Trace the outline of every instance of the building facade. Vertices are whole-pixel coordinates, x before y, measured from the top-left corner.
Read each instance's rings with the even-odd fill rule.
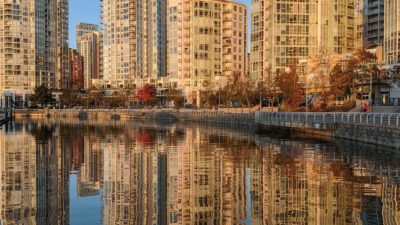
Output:
[[[3,107],[20,106],[26,104],[28,96],[33,93],[34,88],[41,85],[45,85],[52,89],[59,88],[62,86],[62,80],[67,76],[66,46],[68,42],[68,1],[64,0],[51,1],[41,0],[32,1],[24,0],[18,1],[0,0],[0,92],[2,97],[1,104]]]
[[[80,48],[79,53],[83,56],[84,60],[84,68],[83,72],[84,76],[84,89],[89,89],[92,85],[92,79],[100,79],[100,68],[101,64],[100,51],[100,39],[101,34],[98,32],[90,32],[85,34],[84,34],[79,43]]]
[[[103,0],[102,5],[102,27],[104,35],[103,43],[104,67],[104,81],[107,88],[133,88],[142,86],[146,83],[155,83],[157,79],[166,75],[166,8],[166,1],[162,0],[153,0],[135,1],[123,0],[119,1],[107,0]]]
[[[384,21],[384,63],[392,65],[400,63],[400,2],[395,0],[385,0]]]
[[[252,26],[251,41],[251,77],[255,80],[265,80],[274,76],[273,74],[283,71],[292,65],[301,63],[299,62],[307,59],[311,56],[349,53],[354,50],[355,28],[354,16],[355,12],[354,4],[354,0],[349,0],[337,2],[332,1],[300,0],[283,1],[273,0],[256,0],[252,2],[252,15],[251,22]]]
[[[182,89],[189,102],[195,103],[199,105],[201,91],[208,88],[216,88],[223,85],[229,77],[236,75],[244,75],[246,67],[247,43],[247,10],[245,5],[240,3],[222,0],[191,1],[177,0],[170,0],[168,7],[168,76],[172,87],[178,87]]]
[[[92,24],[79,22],[76,25],[76,48],[79,53],[81,53],[81,48],[80,46],[81,40],[84,36],[85,34],[99,31],[99,26],[95,24]]]
[[[70,88],[70,82],[69,59],[69,5],[68,0],[57,0],[57,18],[56,16],[57,22],[57,89],[66,89]]]
[[[84,67],[84,60],[83,56],[79,54],[77,50],[73,49],[69,50],[70,70],[70,74],[71,74],[70,78],[71,88],[74,90],[83,90],[84,86],[84,75],[83,71]]]
[[[363,0],[364,24],[364,33],[363,37],[364,45],[382,45],[384,38],[384,0]]]

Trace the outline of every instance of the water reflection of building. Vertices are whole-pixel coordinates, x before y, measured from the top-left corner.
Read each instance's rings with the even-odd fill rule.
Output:
[[[196,129],[192,130],[187,130],[185,139],[177,146],[169,150],[168,159],[168,218],[169,224],[237,224],[246,218],[246,174],[244,164],[235,162],[229,152],[208,143],[208,137],[202,135],[202,131]]]
[[[36,167],[37,169],[35,141],[33,137],[27,134],[21,133],[12,134],[12,133],[7,134],[5,131],[1,130],[0,133],[0,211],[0,224],[23,224],[32,225],[36,224],[36,214],[37,204],[36,197],[37,193],[36,176]],[[21,131],[25,128],[19,127],[22,129],[17,131]]]
[[[285,142],[270,144],[265,147],[266,151],[262,151],[262,163],[253,162],[251,182],[251,189],[252,213],[251,218],[252,224],[359,224],[398,224],[400,209],[397,205],[398,199],[398,186],[381,183],[380,178],[373,173],[382,174],[383,168],[377,168],[364,162],[363,165],[351,160],[337,156],[333,153],[326,153],[315,150],[305,150],[311,147],[299,142]]]
[[[8,124],[0,133],[0,187],[0,224],[30,224],[51,225],[56,224],[60,225],[69,224],[69,208],[68,175],[69,158],[61,151],[60,140],[57,136],[48,135],[43,136],[43,132],[48,132],[47,128],[37,127],[29,128],[20,124]]]
[[[236,163],[232,156],[221,148],[218,154],[217,147],[208,145],[206,136],[202,136],[200,130],[187,131],[185,138],[177,142],[171,133],[166,137],[162,131],[155,136],[150,133],[145,136],[153,139],[142,142],[143,130],[140,130],[136,140],[129,140],[114,136],[106,138],[104,149],[104,165],[103,224],[121,224],[125,223],[142,224],[156,224],[219,223],[238,223],[246,218],[246,190],[245,183],[246,169],[243,163]],[[209,147],[211,151],[203,151]]]
[[[177,125],[169,127],[156,126],[151,124],[115,127],[100,126],[95,129],[87,128],[40,126],[16,124],[0,131],[0,224],[68,224],[68,173],[73,163],[77,164],[78,182],[78,192],[81,197],[102,193],[102,221],[105,225],[120,224],[315,224],[325,225],[336,224],[400,224],[399,170],[396,159],[388,153],[361,150],[340,146],[338,151],[328,145],[322,145],[293,140],[283,140],[255,136],[252,132],[248,137],[245,131],[231,131],[227,128],[219,128],[196,126],[189,128]],[[388,160],[393,166],[387,165]]]
[[[103,174],[103,150],[100,146],[100,141],[96,137],[88,135],[84,135],[84,148],[82,149],[84,160],[80,167],[78,175],[78,196],[82,197],[89,196],[98,195],[100,194],[100,190],[102,186]]]
[[[71,168],[69,169],[73,170],[71,171],[78,170],[83,163],[84,159],[84,137],[82,133],[81,132],[77,132],[74,136],[74,137],[66,141],[69,142],[69,145],[66,149],[65,147],[65,151],[70,153],[71,155]]]
[[[129,161],[130,157],[130,152],[123,140],[117,138],[114,140],[106,140],[112,143],[105,143],[103,151],[104,151],[104,175],[103,216],[103,224],[107,225],[110,224],[129,224],[130,217],[129,215],[130,209],[129,204],[131,196],[130,195],[130,165]]]
[[[166,181],[167,163],[165,154],[153,150],[148,146],[143,146],[137,142],[130,141],[114,137],[108,137],[110,142],[104,145],[104,190],[103,199],[104,203],[103,212],[103,224],[167,224],[166,217],[166,197],[167,183]]]
[[[58,128],[53,131],[46,128],[46,132],[54,132],[54,135],[47,133],[51,137],[47,140],[41,140],[36,142],[36,155],[37,169],[36,171],[37,175],[36,179],[37,185],[37,197],[36,195],[37,206],[36,219],[38,224],[50,225],[51,224],[69,224],[69,164],[69,159],[61,147],[61,141],[59,137],[59,132]]]

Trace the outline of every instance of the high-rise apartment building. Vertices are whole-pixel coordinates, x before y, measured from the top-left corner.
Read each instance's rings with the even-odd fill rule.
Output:
[[[189,101],[198,104],[200,99],[199,94],[206,86],[211,86],[215,87],[222,86],[225,80],[235,75],[244,75],[246,67],[247,41],[247,9],[245,5],[237,2],[222,0],[204,0],[200,1],[170,0],[168,7],[168,75],[172,86],[182,88]]]
[[[80,39],[79,45],[80,47],[79,53],[83,56],[84,60],[84,68],[83,72],[84,76],[84,89],[89,89],[92,85],[92,79],[100,79],[100,69],[101,63],[100,52],[100,48],[101,42],[100,44],[101,34],[98,32],[90,32],[83,35]]]
[[[80,46],[81,40],[84,36],[85,34],[94,32],[98,32],[99,30],[99,26],[95,24],[84,23],[78,22],[76,25],[76,42],[77,48],[76,48],[79,53],[81,53],[80,51],[81,47]]]
[[[400,63],[400,2],[396,0],[385,0],[384,21],[384,62],[387,64],[396,64]]]
[[[58,89],[66,89],[70,88],[70,82],[69,59],[69,5],[68,0],[57,0],[57,18],[56,16],[57,22],[57,85],[56,83]]]
[[[68,1],[64,0],[49,1],[45,0],[38,0],[32,1],[24,0],[18,1],[4,0],[0,0],[0,92],[2,96],[2,107],[11,106],[11,101],[15,105],[22,105],[27,99],[28,95],[32,94],[35,86],[45,85],[51,88],[60,88],[62,77],[66,76],[66,65],[68,65],[67,58],[63,55],[67,52],[65,48],[68,41]]]
[[[354,18],[355,32],[354,36],[355,40],[354,46],[355,44],[355,48],[360,48],[364,46],[364,18],[364,0],[354,0]]]
[[[154,0],[136,1],[122,0],[118,1],[108,0],[102,0],[102,26],[104,37],[103,42],[104,68],[104,80],[107,88],[133,88],[137,86],[143,86],[144,83],[155,83],[156,79],[166,75],[166,0]]]
[[[384,35],[384,0],[359,0],[363,2],[363,12],[364,16],[363,23],[364,24],[363,41],[364,46],[369,45],[380,45],[383,43]]]
[[[282,71],[295,64],[299,64],[300,61],[307,60],[310,56],[321,55],[340,54],[351,52],[354,48],[355,29],[354,24],[354,0],[336,1],[298,0],[288,0],[284,1],[272,0],[254,0],[252,3],[252,16],[251,21],[252,25],[251,44],[251,77],[258,80],[272,77],[271,73]]]
[[[74,90],[83,90],[84,86],[84,74],[83,70],[84,64],[84,60],[83,56],[79,54],[77,50],[73,49],[70,49],[69,53],[70,67],[70,78],[71,88]]]

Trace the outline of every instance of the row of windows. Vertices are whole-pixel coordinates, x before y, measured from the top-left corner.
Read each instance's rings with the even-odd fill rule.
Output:
[[[277,16],[276,14],[275,21],[278,23],[288,23],[305,24],[309,24],[310,18],[309,20],[309,15],[300,15],[282,14],[278,14]]]

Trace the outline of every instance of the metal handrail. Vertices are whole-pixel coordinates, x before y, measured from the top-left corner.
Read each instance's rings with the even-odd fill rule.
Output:
[[[362,124],[369,125],[392,126],[396,127],[400,126],[400,113],[375,113],[355,112],[349,113],[327,112],[257,112],[256,116],[256,120],[262,123],[272,122],[298,122],[302,123],[337,124]]]

